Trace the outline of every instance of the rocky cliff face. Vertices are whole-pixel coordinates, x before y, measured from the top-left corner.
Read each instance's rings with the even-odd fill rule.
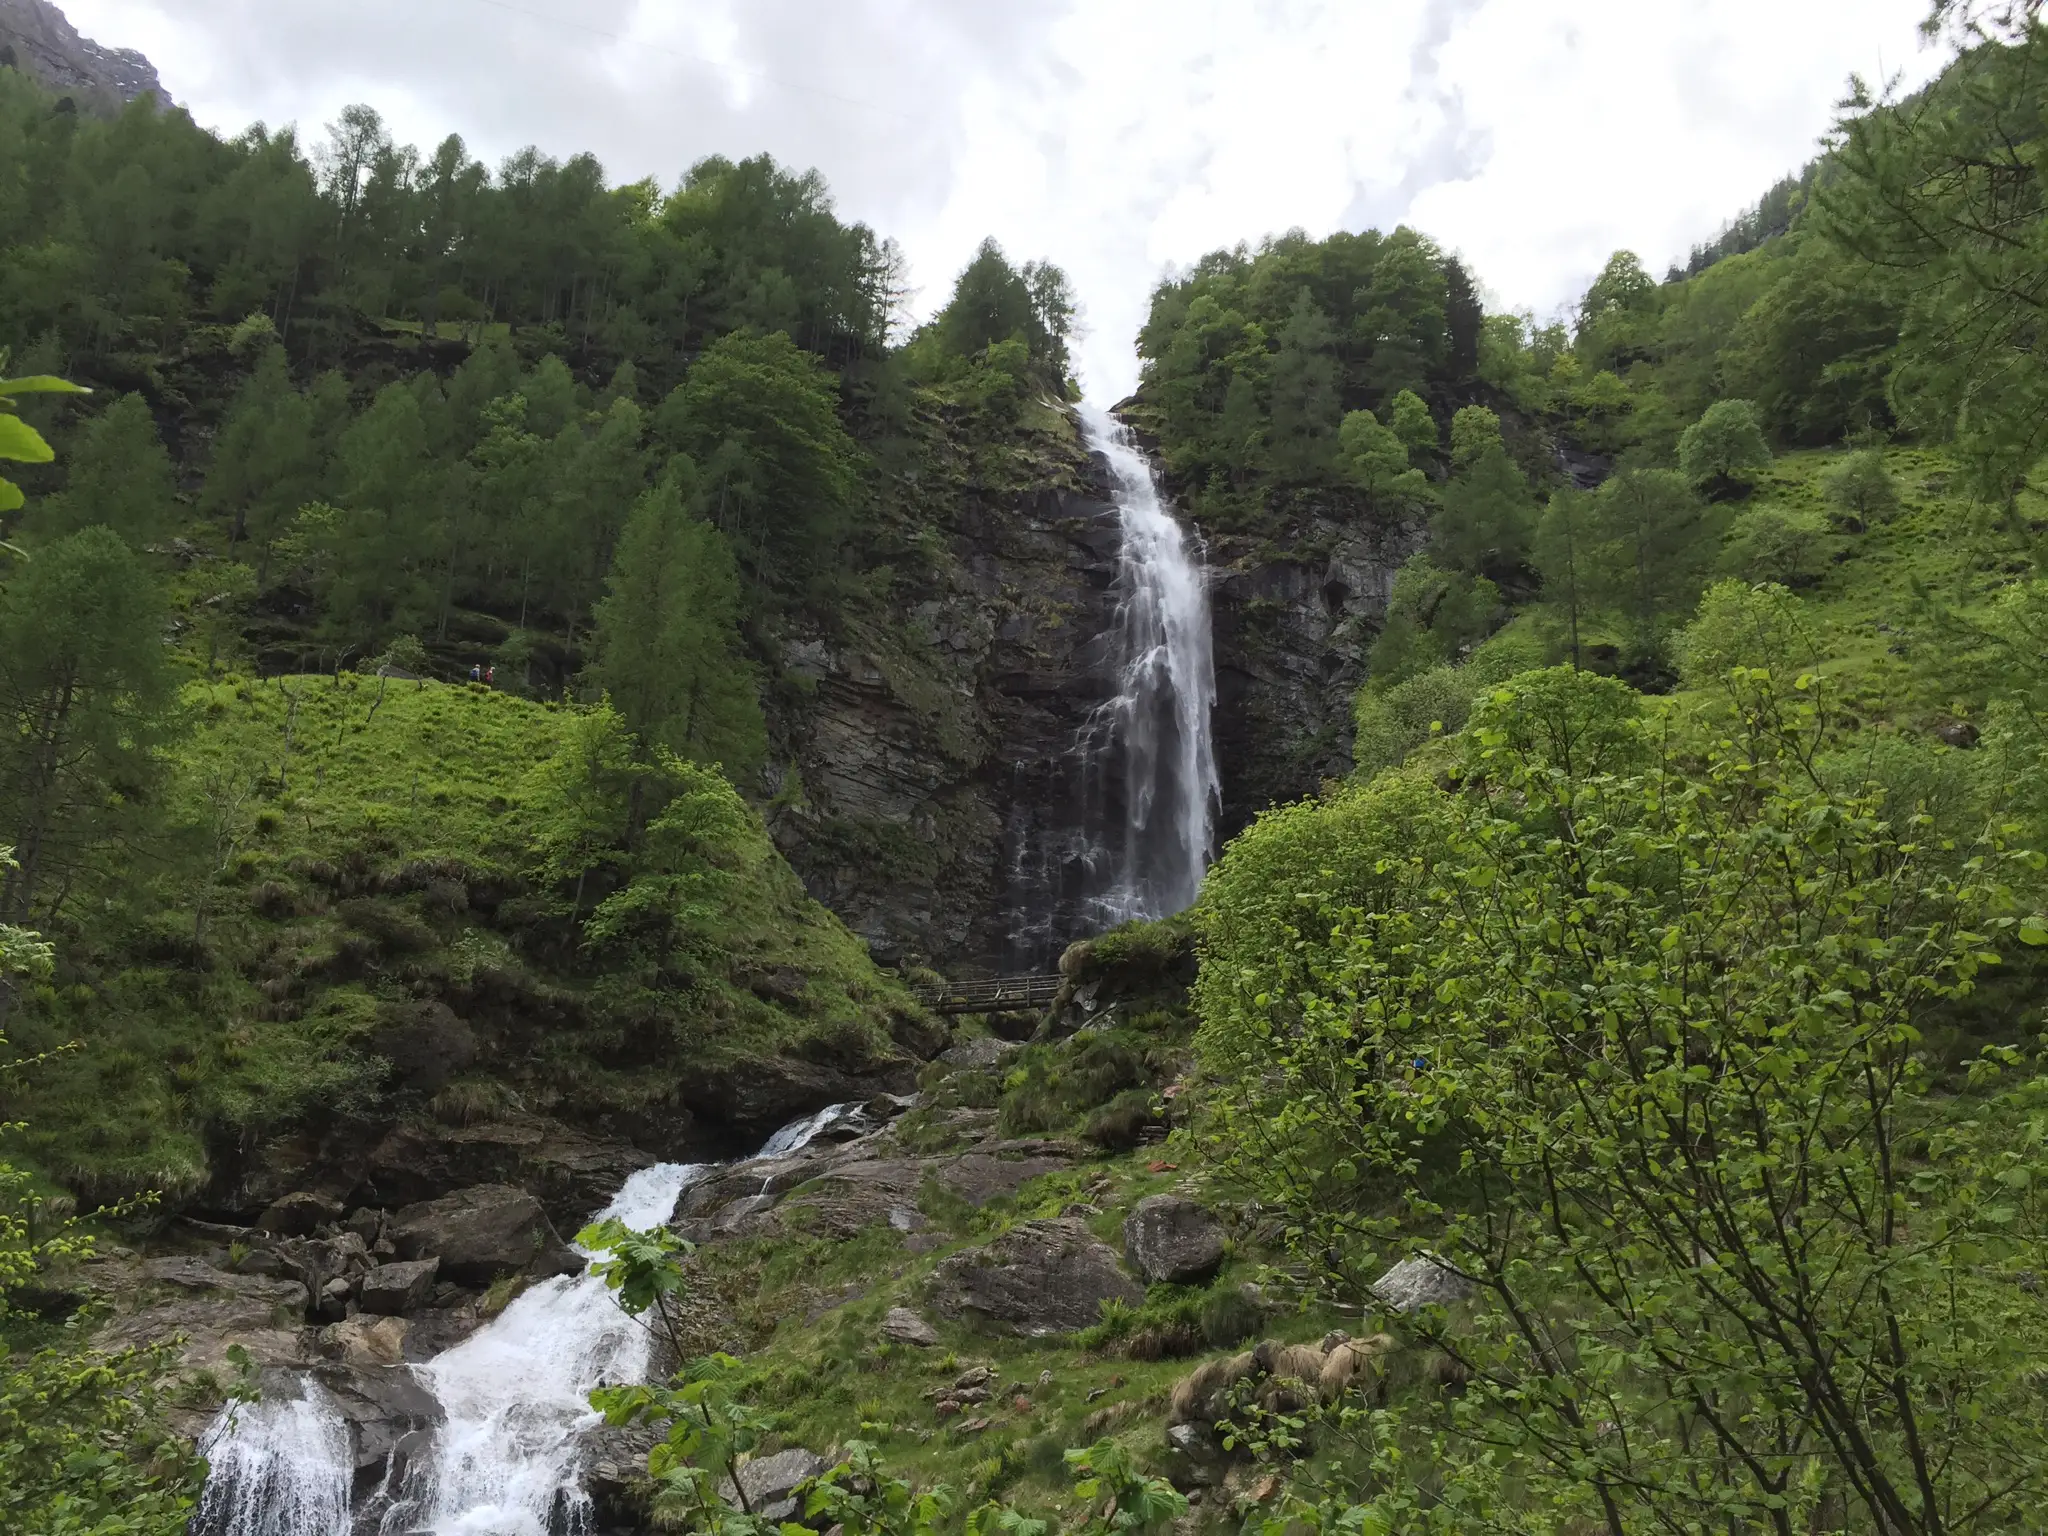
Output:
[[[1079,903],[1087,795],[1072,748],[1094,709],[1115,691],[1106,639],[1113,620],[1120,533],[1105,464],[1086,453],[1069,418],[1029,439],[999,475],[941,469],[926,501],[945,529],[946,547],[911,587],[890,595],[899,618],[793,639],[784,660],[808,691],[783,705],[778,731],[793,772],[770,819],[780,845],[812,889],[887,962],[910,958],[954,970],[1047,968],[1065,944],[1093,930]],[[1223,836],[1234,834],[1264,806],[1314,792],[1323,779],[1349,769],[1350,703],[1399,566],[1417,545],[1417,530],[1373,527],[1309,508],[1285,540],[1217,539],[1210,548],[1218,682],[1216,726],[1224,789]]]
[[[1110,626],[1120,533],[1103,466],[1082,449],[1070,418],[1026,437],[1000,475],[930,464],[944,482],[927,488],[945,539],[920,578],[888,599],[893,613],[849,621],[836,635],[799,635],[786,646],[785,668],[806,683],[806,696],[785,703],[778,730],[794,767],[770,821],[778,842],[816,895],[867,940],[878,957],[991,968],[1050,965],[1078,921],[1072,906],[1084,840],[1082,795],[1071,750],[1092,709],[1114,690],[1101,638]]]
[[[1385,617],[1395,574],[1426,536],[1419,526],[1372,524],[1321,509],[1309,509],[1283,540],[1218,539],[1210,546],[1218,685],[1216,728],[1223,793],[1222,837],[1232,836],[1265,807],[1313,794],[1324,780],[1351,770],[1352,698],[1364,679],[1364,658]]]
[[[116,105],[146,93],[164,97],[157,71],[147,58],[135,50],[107,48],[80,35],[57,6],[46,0],[0,0],[0,64],[22,68],[52,90],[76,94],[92,105]]]

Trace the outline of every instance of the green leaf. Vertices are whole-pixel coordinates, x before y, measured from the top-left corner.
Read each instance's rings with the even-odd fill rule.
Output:
[[[0,399],[22,394],[43,393],[91,394],[91,389],[63,379],[47,375],[38,375],[0,381]]]
[[[54,460],[54,451],[36,430],[18,417],[0,412],[0,457],[21,462],[46,463]]]
[[[0,512],[12,511],[24,506],[26,498],[17,485],[0,476]]]
[[[2022,943],[2031,946],[2039,946],[2048,945],[2048,922],[2038,916],[2029,916],[2021,920],[2018,931],[2018,935]]]

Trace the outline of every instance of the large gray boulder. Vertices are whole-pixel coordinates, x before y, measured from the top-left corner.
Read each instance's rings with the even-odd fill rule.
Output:
[[[1179,1195],[1159,1194],[1141,1200],[1126,1220],[1123,1231],[1126,1257],[1146,1280],[1155,1283],[1194,1284],[1211,1278],[1220,1266],[1225,1252],[1225,1234],[1218,1220],[1199,1203]]]
[[[415,1260],[437,1255],[442,1275],[462,1285],[485,1286],[504,1276],[518,1274],[549,1275],[579,1272],[584,1263],[560,1238],[537,1199],[521,1190],[507,1185],[480,1185],[399,1210],[390,1232],[401,1259]]]
[[[921,1348],[934,1347],[939,1341],[937,1332],[929,1322],[912,1309],[897,1306],[889,1310],[880,1326],[883,1336],[891,1341]]]
[[[949,1318],[977,1320],[1031,1336],[1076,1331],[1098,1322],[1103,1302],[1114,1299],[1136,1307],[1144,1293],[1120,1268],[1114,1250],[1094,1237],[1084,1222],[1074,1217],[1023,1222],[986,1245],[957,1254],[941,1263],[930,1281],[934,1308]]]
[[[1469,1298],[1475,1291],[1473,1283],[1455,1271],[1425,1255],[1409,1259],[1395,1265],[1375,1283],[1373,1290],[1383,1304],[1394,1312],[1408,1314],[1430,1306],[1448,1306]]]
[[[438,1255],[422,1259],[386,1264],[369,1271],[359,1280],[357,1300],[363,1312],[393,1317],[405,1316],[422,1306],[431,1294],[440,1266]]]
[[[723,1482],[721,1492],[728,1501],[739,1503],[736,1491],[743,1491],[745,1506],[757,1516],[771,1521],[788,1521],[795,1517],[797,1509],[794,1493],[799,1485],[825,1471],[827,1464],[821,1455],[797,1447],[741,1464],[737,1474],[739,1489],[735,1490],[731,1477]]]
[[[398,1365],[404,1362],[407,1321],[400,1317],[375,1315],[363,1312],[322,1328],[317,1335],[316,1344],[323,1355],[348,1366],[369,1367]]]

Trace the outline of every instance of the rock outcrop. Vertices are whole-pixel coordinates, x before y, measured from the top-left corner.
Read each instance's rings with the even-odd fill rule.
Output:
[[[440,1266],[438,1255],[427,1258],[382,1265],[364,1275],[358,1284],[357,1299],[364,1313],[401,1317],[418,1309],[431,1294]]]
[[[1021,1223],[985,1245],[956,1254],[939,1265],[930,1283],[932,1304],[945,1317],[979,1322],[1033,1336],[1075,1331],[1099,1322],[1103,1303],[1112,1299],[1135,1307],[1144,1301],[1144,1291],[1121,1270],[1114,1250],[1093,1236],[1083,1220],[1066,1217]]]
[[[1197,1284],[1213,1276],[1224,1258],[1225,1236],[1219,1221],[1195,1200],[1163,1193],[1141,1199],[1125,1222],[1123,1232],[1126,1254],[1134,1268],[1150,1283]]]
[[[1109,645],[1122,534],[1105,467],[1072,433],[1038,440],[1034,489],[996,489],[969,479],[931,492],[924,509],[945,522],[946,546],[924,571],[899,573],[900,622],[791,639],[783,665],[808,686],[777,722],[777,733],[802,782],[771,822],[778,843],[816,897],[832,907],[885,962],[918,957],[947,968],[1046,969],[1071,939],[1100,926],[1077,906],[1090,793],[1072,749],[1094,710],[1114,692]],[[1223,789],[1221,835],[1234,833],[1265,805],[1300,797],[1350,767],[1351,707],[1366,649],[1383,619],[1395,572],[1422,541],[1419,527],[1371,525],[1305,507],[1280,539],[1221,536],[1208,541],[1218,694],[1215,727]]]
[[[1264,808],[1314,793],[1325,778],[1340,777],[1351,769],[1352,699],[1364,679],[1365,655],[1385,616],[1396,572],[1423,543],[1424,529],[1408,524],[1376,525],[1308,512],[1280,539],[1218,538],[1210,547],[1217,696],[1214,729],[1223,794],[1220,836],[1231,837]]]
[[[49,0],[0,0],[0,66],[12,65],[24,70],[51,90],[83,98],[86,104],[98,107],[116,105],[146,93],[167,100],[153,64],[137,50],[108,48],[81,36],[58,7]]]

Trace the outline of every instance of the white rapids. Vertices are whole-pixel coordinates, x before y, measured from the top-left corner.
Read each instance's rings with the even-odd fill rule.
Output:
[[[1162,502],[1150,464],[1126,427],[1101,410],[1082,405],[1078,414],[1089,446],[1108,461],[1122,532],[1114,642],[1118,693],[1095,712],[1080,744],[1089,766],[1089,800],[1101,806],[1105,825],[1097,826],[1092,903],[1100,926],[1170,916],[1194,904],[1212,853],[1221,792],[1212,728],[1216,689],[1209,597],[1200,553]]]
[[[535,1283],[478,1332],[412,1370],[446,1413],[427,1452],[411,1459],[384,1495],[378,1536],[579,1536],[589,1528],[590,1505],[578,1478],[579,1440],[600,1421],[587,1399],[597,1387],[643,1379],[650,1360],[651,1334],[623,1311],[601,1280],[587,1273]],[[299,1396],[224,1409],[203,1442],[211,1471],[192,1529],[213,1536],[352,1536],[351,1430],[330,1396],[309,1376],[298,1381]],[[635,1231],[667,1223],[682,1193],[716,1165],[660,1164],[635,1172],[592,1221],[616,1219]],[[836,1105],[779,1130],[759,1155],[787,1157],[848,1116],[852,1106]]]

